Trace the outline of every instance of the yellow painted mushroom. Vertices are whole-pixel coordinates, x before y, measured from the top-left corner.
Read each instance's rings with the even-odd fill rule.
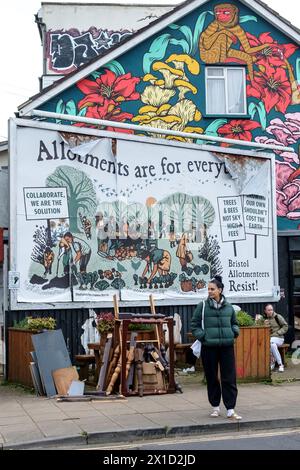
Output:
[[[186,64],[189,71],[194,75],[198,75],[200,71],[200,67],[198,62],[187,54],[173,54],[166,60],[166,64],[172,62],[175,66],[177,68],[183,69],[183,64],[185,63]]]

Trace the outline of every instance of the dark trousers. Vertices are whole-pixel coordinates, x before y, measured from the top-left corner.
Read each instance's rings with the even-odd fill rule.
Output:
[[[207,385],[208,398],[211,405],[215,407],[219,406],[222,395],[223,402],[227,410],[235,408],[238,391],[236,384],[236,375],[234,349],[234,346],[229,346],[209,347],[202,345],[201,354]],[[221,385],[218,376],[218,366],[220,366]]]

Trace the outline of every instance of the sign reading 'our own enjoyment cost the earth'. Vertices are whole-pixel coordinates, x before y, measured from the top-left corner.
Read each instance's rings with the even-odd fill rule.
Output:
[[[68,210],[67,191],[65,187],[56,187],[52,188],[46,187],[27,188],[23,188],[26,214],[26,220],[40,220],[51,219],[68,218],[69,215]]]

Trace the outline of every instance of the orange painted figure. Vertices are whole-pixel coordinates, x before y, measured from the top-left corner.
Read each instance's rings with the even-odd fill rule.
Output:
[[[239,9],[234,5],[225,3],[214,6],[215,20],[201,33],[199,42],[200,56],[204,63],[214,64],[230,62],[230,59],[237,59],[247,64],[250,79],[253,80],[254,73],[253,70],[253,64],[256,60],[255,54],[260,51],[268,47],[272,47],[272,44],[265,44],[255,47],[251,47],[245,32],[239,24]],[[232,44],[237,44],[239,41],[244,51],[231,48]]]
[[[45,269],[44,275],[51,274],[52,266],[54,259],[55,256],[53,251],[52,251],[50,247],[47,246],[45,249],[43,256],[43,265]]]

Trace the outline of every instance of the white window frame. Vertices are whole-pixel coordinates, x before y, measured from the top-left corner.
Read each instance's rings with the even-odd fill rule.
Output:
[[[248,116],[247,109],[247,105],[246,82],[246,67],[217,65],[212,66],[205,66],[205,92],[206,114],[208,116]],[[244,113],[239,113],[235,112],[233,113],[229,112],[228,107],[228,73],[227,75],[228,70],[241,70],[243,74],[244,86]],[[225,113],[210,113],[208,110],[208,80],[213,80],[215,79],[224,79],[225,83],[225,105],[226,109]],[[208,71],[213,69],[223,69],[223,75],[215,76],[208,76]]]

